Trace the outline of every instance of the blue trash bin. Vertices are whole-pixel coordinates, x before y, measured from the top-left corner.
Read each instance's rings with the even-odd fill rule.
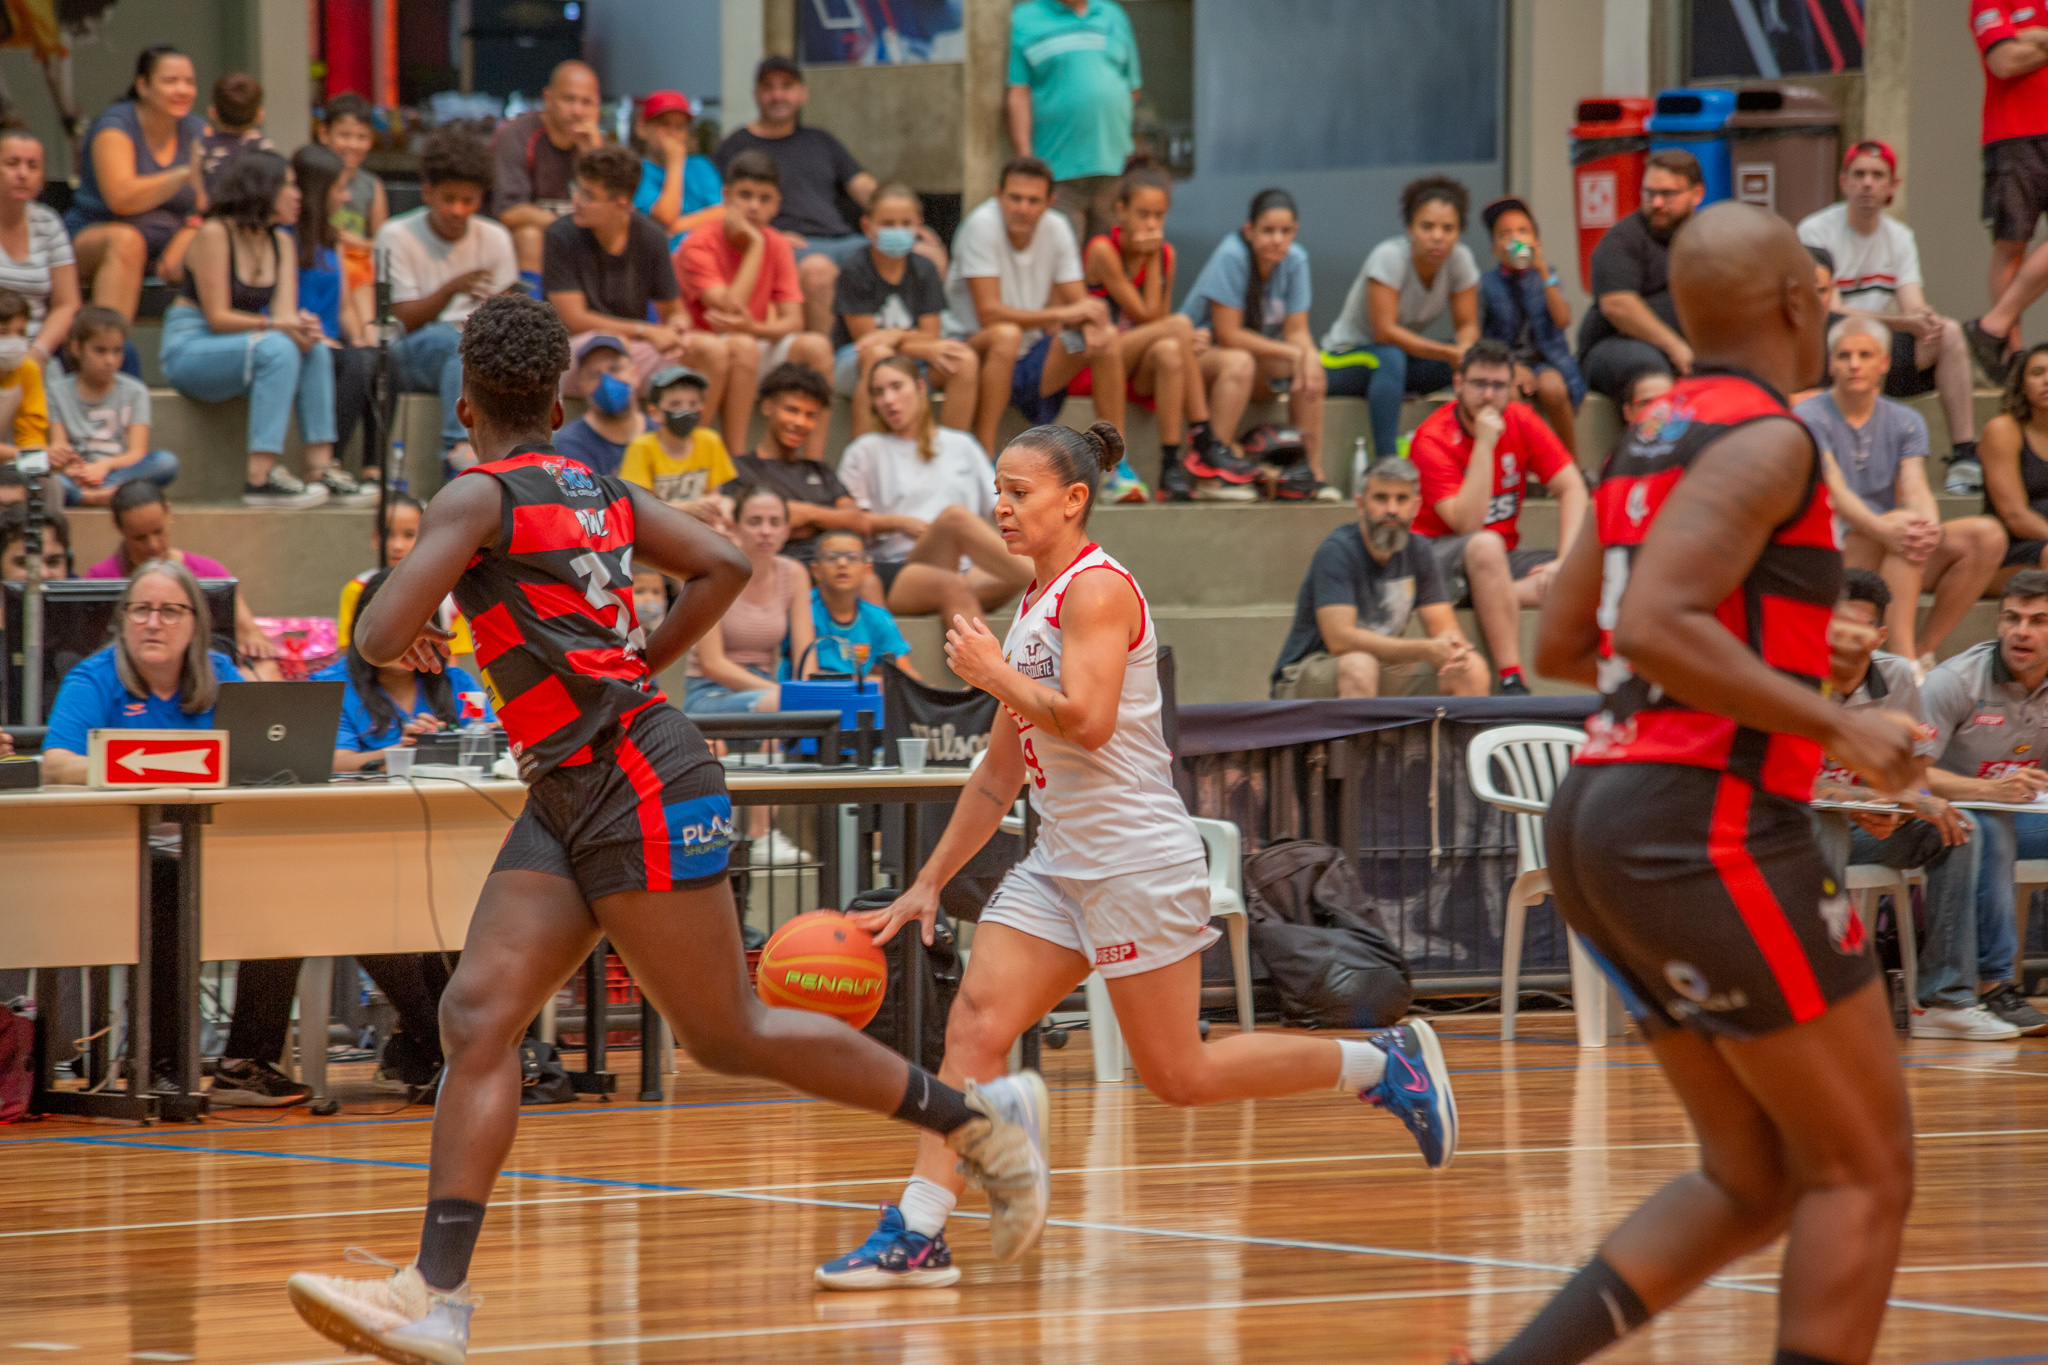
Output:
[[[1695,156],[1701,165],[1705,190],[1703,205],[1732,197],[1731,146],[1727,126],[1736,109],[1736,92],[1724,89],[1702,88],[1667,90],[1657,96],[1655,109],[1647,122],[1651,154],[1668,149],[1684,150]]]

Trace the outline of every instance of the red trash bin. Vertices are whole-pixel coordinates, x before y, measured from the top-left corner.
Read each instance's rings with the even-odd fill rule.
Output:
[[[1638,208],[1649,139],[1646,124],[1656,105],[1649,97],[1598,97],[1580,101],[1570,133],[1575,195],[1575,212],[1582,286],[1591,291],[1591,255],[1608,228]]]

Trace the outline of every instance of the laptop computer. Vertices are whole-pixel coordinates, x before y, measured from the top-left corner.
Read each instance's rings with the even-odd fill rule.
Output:
[[[229,786],[325,784],[330,781],[345,684],[339,681],[222,682],[215,711],[215,727],[229,732]]]

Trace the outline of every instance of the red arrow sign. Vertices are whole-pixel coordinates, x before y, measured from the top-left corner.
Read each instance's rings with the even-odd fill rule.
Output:
[[[214,786],[224,781],[226,758],[225,736],[210,731],[181,734],[153,734],[142,736],[107,735],[102,742],[103,769],[95,775],[96,785],[109,787],[130,786]]]

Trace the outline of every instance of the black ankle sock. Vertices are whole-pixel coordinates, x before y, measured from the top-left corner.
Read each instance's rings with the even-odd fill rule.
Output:
[[[1651,1317],[1635,1292],[1603,1258],[1596,1256],[1533,1318],[1511,1342],[1487,1358],[1486,1365],[1577,1365],[1595,1355]]]
[[[458,1288],[465,1282],[485,1211],[485,1205],[464,1199],[438,1199],[429,1201],[425,1215],[418,1264],[423,1279],[433,1289],[448,1291]]]
[[[1773,1357],[1773,1365],[1836,1365],[1838,1363],[1804,1353],[1780,1348]]]
[[[1162,471],[1171,468],[1181,459],[1181,442],[1162,442]]]
[[[922,1068],[911,1066],[905,1094],[893,1118],[933,1131],[942,1136],[948,1135],[976,1116],[966,1105],[964,1094],[944,1084]]]
[[[1212,428],[1208,420],[1191,423],[1186,434],[1191,444],[1200,439],[1212,435]]]
[[[1974,460],[1978,458],[1977,449],[1978,443],[1974,440],[1958,441],[1952,443],[1951,463],[1963,460]]]

